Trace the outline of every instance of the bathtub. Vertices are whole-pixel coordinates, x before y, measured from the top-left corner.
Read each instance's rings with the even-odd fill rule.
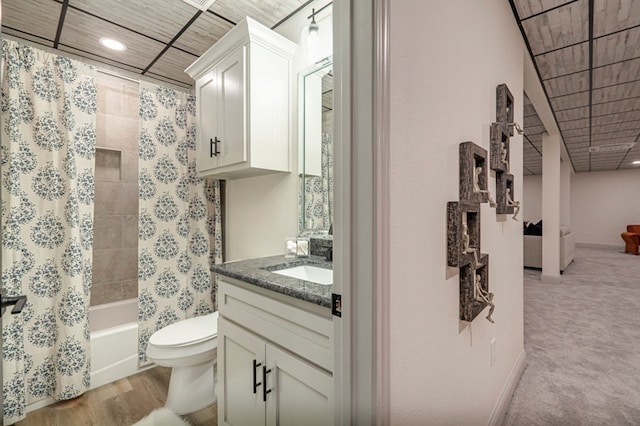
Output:
[[[129,376],[153,367],[154,363],[139,369],[138,364],[138,302],[137,298],[89,307],[89,320],[91,355],[91,373],[90,390]],[[26,412],[28,413],[58,402],[53,397],[49,397],[27,405]]]
[[[91,350],[91,380],[90,389],[104,385],[144,370],[138,367],[138,299],[129,299],[121,301],[99,305],[90,308],[89,313],[90,340]]]

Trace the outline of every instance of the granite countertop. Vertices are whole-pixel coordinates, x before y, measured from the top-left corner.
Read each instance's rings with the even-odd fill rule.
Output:
[[[332,285],[324,285],[276,274],[270,271],[280,270],[303,265],[311,265],[327,269],[332,269],[332,263],[320,256],[311,256],[307,258],[286,258],[282,255],[212,265],[211,271],[224,276],[240,280],[244,282],[322,306],[330,308],[331,304]]]

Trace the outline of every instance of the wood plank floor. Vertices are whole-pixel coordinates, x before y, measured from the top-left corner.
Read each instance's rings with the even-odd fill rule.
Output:
[[[156,367],[151,369],[92,390],[79,397],[72,400],[58,402],[52,405],[28,413],[25,419],[14,424],[20,426],[129,426],[143,418],[156,408],[163,406],[168,387],[171,368]],[[195,426],[208,426],[217,425],[217,403],[200,411],[182,417]]]

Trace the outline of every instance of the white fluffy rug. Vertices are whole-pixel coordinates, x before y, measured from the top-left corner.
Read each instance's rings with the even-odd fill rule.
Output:
[[[153,411],[147,416],[136,423],[132,426],[191,426],[190,423],[182,419],[177,415],[167,408],[162,407]]]

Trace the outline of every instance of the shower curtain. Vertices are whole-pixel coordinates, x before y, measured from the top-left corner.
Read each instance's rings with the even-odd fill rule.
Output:
[[[140,88],[139,192],[139,271],[138,275],[139,295],[139,360],[142,365],[147,364],[146,349],[149,338],[156,331],[179,320],[210,313],[214,310],[215,292],[209,262],[222,262],[222,250],[220,216],[220,193],[219,182],[197,178],[195,166],[195,96],[141,81]]]
[[[333,215],[333,177],[334,159],[332,135],[329,133],[322,133],[321,158],[321,176],[306,176],[303,183],[304,199],[304,206],[300,207],[304,214],[304,226],[300,222],[299,227],[300,231],[309,230],[328,230],[331,226]]]
[[[21,315],[4,314],[3,339],[3,388],[5,425],[24,418],[26,405],[48,397],[64,400],[78,396],[88,390],[90,379],[88,312],[92,267],[94,177],[96,111],[95,70],[90,66],[12,41],[2,40],[2,112],[0,125],[2,133],[1,156],[2,290],[10,295],[27,294],[28,301]]]

